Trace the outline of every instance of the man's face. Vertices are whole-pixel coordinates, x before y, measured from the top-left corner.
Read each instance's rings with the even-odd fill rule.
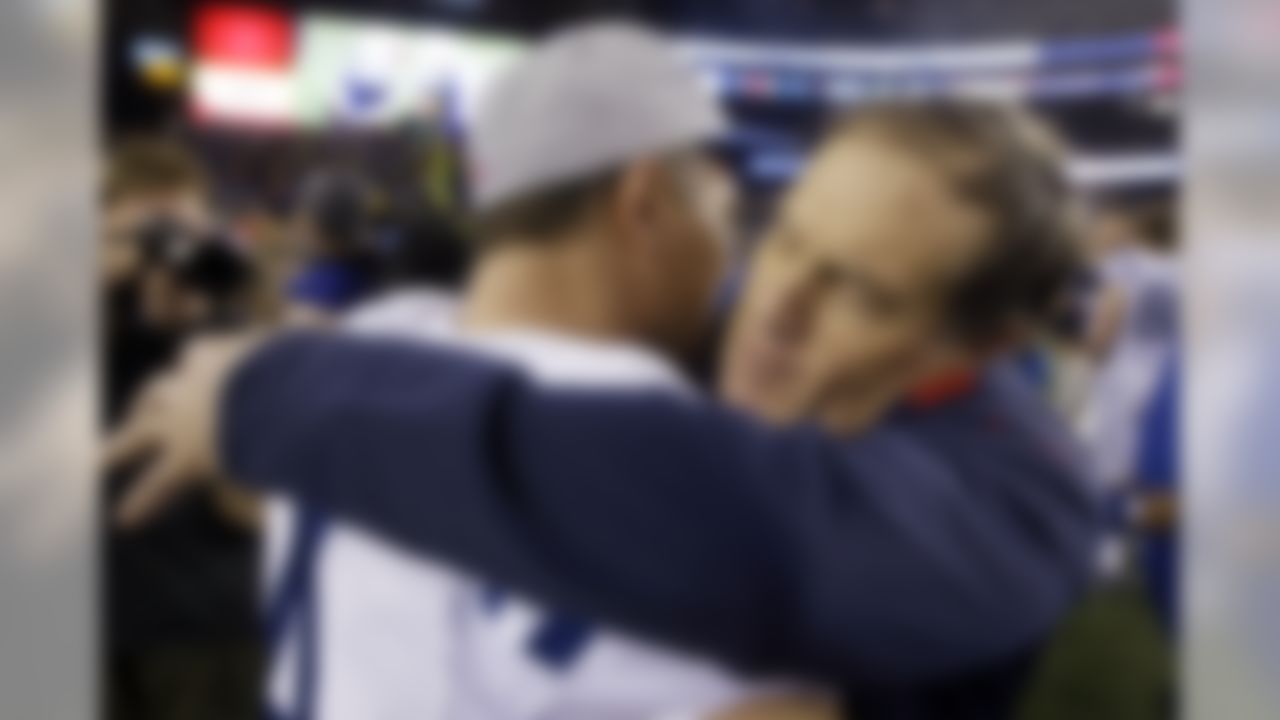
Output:
[[[987,224],[981,211],[954,195],[936,169],[908,152],[865,131],[834,140],[820,152],[784,202],[775,225],[757,251],[744,296],[731,326],[721,379],[723,394],[729,402],[774,422],[789,422],[810,417],[836,432],[853,432],[874,421],[912,384],[956,359],[959,349],[945,329],[947,292],[979,255]]]

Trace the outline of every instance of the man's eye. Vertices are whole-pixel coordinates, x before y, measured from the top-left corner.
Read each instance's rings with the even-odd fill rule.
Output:
[[[900,306],[896,299],[860,277],[851,277],[846,274],[835,273],[831,283],[837,287],[846,305],[864,315],[883,318],[889,317],[899,312]]]

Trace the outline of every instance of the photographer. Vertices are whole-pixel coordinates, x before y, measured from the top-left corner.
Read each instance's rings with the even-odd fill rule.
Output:
[[[247,527],[252,519],[224,493],[209,493],[174,508],[153,527],[134,533],[111,532],[106,536],[104,586],[105,717],[133,720],[237,719],[254,717],[258,695],[254,573],[255,536]],[[169,364],[186,339],[199,332],[236,327],[245,320],[254,272],[231,241],[217,233],[206,198],[206,181],[198,163],[179,146],[155,140],[134,140],[122,146],[112,160],[106,183],[100,272],[105,339],[105,423],[111,428],[152,375]],[[127,467],[109,478],[107,502],[135,482],[136,470]]]

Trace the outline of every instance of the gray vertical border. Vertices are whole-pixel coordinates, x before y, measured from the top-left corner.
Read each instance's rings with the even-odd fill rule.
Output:
[[[95,397],[94,362],[93,170],[95,165],[97,4],[84,0],[6,0],[0,3],[0,354],[0,589],[0,717],[17,720],[79,720],[96,716],[96,586],[93,477]]]
[[[1184,461],[1189,503],[1185,553],[1184,717],[1209,720],[1269,720],[1280,717],[1280,4],[1274,0],[1187,0],[1182,7],[1189,66],[1183,142],[1189,175],[1184,204],[1187,314]]]

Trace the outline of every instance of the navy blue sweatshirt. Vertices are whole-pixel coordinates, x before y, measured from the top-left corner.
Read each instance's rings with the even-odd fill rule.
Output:
[[[447,349],[296,334],[276,341],[252,357],[234,376],[224,399],[222,445],[230,470],[244,481],[364,525],[398,543],[459,564],[547,603],[719,658],[745,670],[797,673],[850,687],[899,688],[1002,665],[1042,640],[1087,585],[1097,517],[1076,448],[1048,410],[1010,372],[985,372],[968,392],[926,408],[903,407],[867,434],[839,441],[813,428],[769,429],[710,401],[679,399],[643,391],[589,392],[541,389],[512,368]]]

